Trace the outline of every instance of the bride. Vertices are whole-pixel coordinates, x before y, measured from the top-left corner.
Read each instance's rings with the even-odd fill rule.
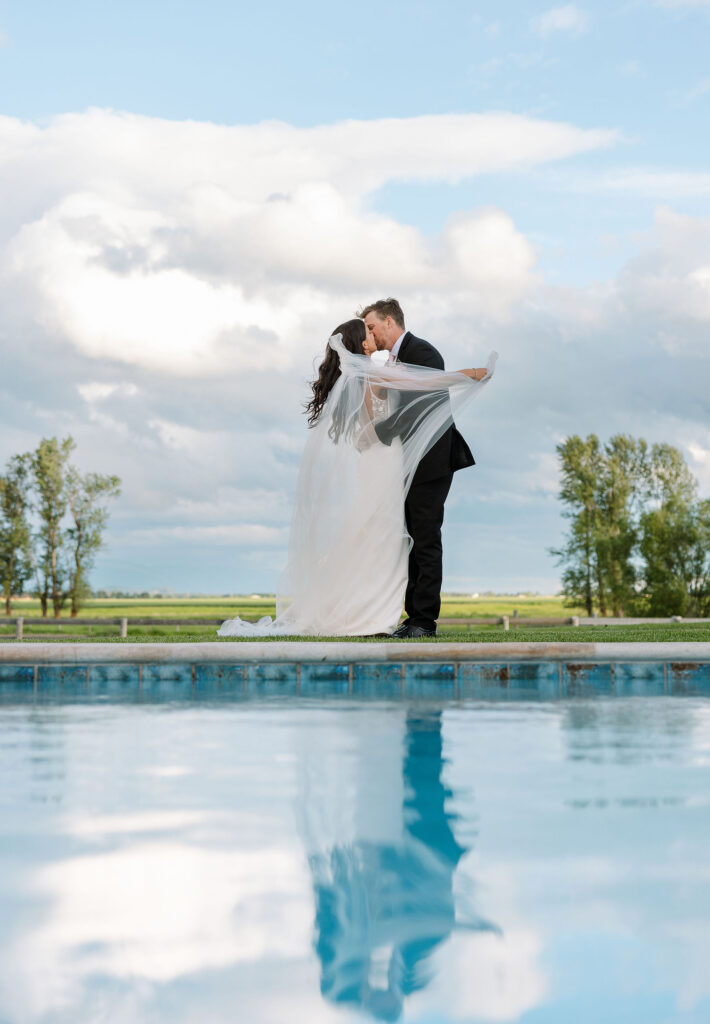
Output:
[[[224,622],[218,636],[312,635],[327,636],[392,634],[399,621],[407,582],[410,541],[405,524],[404,499],[419,461],[452,424],[454,415],[492,375],[495,353],[484,376],[475,368],[451,372],[396,362],[383,365],[370,359],[375,349],[362,319],[353,319],[338,326],[329,340],[317,380],[312,384],[313,396],[306,408],[310,428],[299,470],[286,566],[277,585],[276,618],[265,617],[255,624],[236,618]],[[386,419],[390,425],[391,444],[381,442],[376,427]]]

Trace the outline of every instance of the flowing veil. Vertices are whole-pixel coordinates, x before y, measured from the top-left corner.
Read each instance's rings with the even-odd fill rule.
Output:
[[[491,353],[484,381],[475,381],[463,374],[396,362],[383,365],[345,348],[339,334],[328,340],[339,356],[341,373],[307,437],[298,476],[290,534],[287,564],[277,584],[276,619],[264,618],[253,624],[236,617],[222,624],[220,636],[309,635],[357,635],[393,631],[401,612],[410,542],[404,522],[404,500],[419,461],[452,424],[457,413],[483,388],[492,375],[498,353]]]

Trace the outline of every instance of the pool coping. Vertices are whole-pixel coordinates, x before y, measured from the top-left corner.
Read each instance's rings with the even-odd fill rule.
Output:
[[[611,642],[583,643],[571,642],[427,643],[381,642],[364,643],[341,641],[319,643],[306,641],[218,643],[208,641],[189,643],[129,643],[111,644],[89,643],[0,643],[0,664],[33,665],[59,664],[72,665],[132,663],[224,664],[279,663],[359,663],[526,662],[533,661],[572,662],[615,662],[628,661],[690,663],[710,663],[710,642]]]

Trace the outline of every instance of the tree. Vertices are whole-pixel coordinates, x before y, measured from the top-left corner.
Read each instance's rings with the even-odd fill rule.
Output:
[[[694,519],[695,542],[693,551],[692,578],[689,584],[689,594],[691,598],[690,614],[699,617],[710,617],[710,500],[706,499],[695,504]]]
[[[637,610],[647,615],[706,614],[710,611],[710,502],[697,502],[697,484],[678,449],[666,444],[656,444],[649,450],[647,443],[619,433],[602,447],[595,434],[584,439],[573,435],[557,446],[561,472],[560,497],[564,505],[563,515],[572,521],[563,548],[551,550],[564,567],[562,582],[567,604],[584,604],[590,616],[595,605],[604,616],[610,607],[616,617]]]
[[[656,507],[648,509],[641,516],[640,552],[643,559],[643,586],[642,597],[646,613],[652,615],[675,615],[704,616],[710,613],[710,501],[697,501],[697,484],[679,451],[668,445],[654,445],[651,453],[648,491],[650,499],[656,502]]]
[[[667,444],[653,444],[647,466],[647,493],[649,498],[661,504],[672,501],[690,503],[696,499],[698,486],[696,481],[688,467],[682,454],[677,448]]]
[[[600,470],[600,448],[598,438],[592,434],[585,440],[575,435],[556,446],[561,468],[561,485],[560,498],[566,507],[562,514],[573,521],[564,548],[550,550],[565,567],[563,573],[563,589],[568,603],[573,605],[584,604],[588,615],[592,615],[596,596],[604,608],[604,592],[598,557],[599,512],[596,499],[596,483]]]
[[[593,434],[584,439],[574,435],[557,446],[561,472],[560,498],[566,507],[562,514],[572,522],[564,547],[551,550],[563,567],[563,590],[568,604],[583,604],[591,616],[595,604],[605,616],[610,607],[614,615],[622,615],[635,596],[636,576],[632,556],[636,542],[635,511],[645,477],[646,444],[624,435],[616,435],[602,448],[597,436]]]
[[[623,616],[634,602],[636,595],[636,570],[633,559],[638,537],[637,522],[648,479],[646,441],[637,441],[628,435],[616,434],[604,447],[603,455],[599,462],[599,474],[596,480],[596,489],[598,513],[597,524],[597,549],[599,567],[599,590],[601,596],[602,580],[615,617]]]
[[[76,444],[70,436],[60,441],[56,438],[43,438],[34,452],[15,456],[8,463],[4,477],[0,477],[0,585],[5,598],[6,613],[10,614],[12,594],[20,590],[28,578],[34,574],[43,617],[47,617],[50,601],[54,616],[58,618],[65,603],[70,599],[72,615],[76,616],[82,601],[89,592],[88,575],[96,553],[99,549],[108,517],[107,502],[120,494],[119,477],[92,473],[82,475],[69,461]]]
[[[12,595],[21,591],[31,572],[31,537],[28,515],[30,500],[29,490],[30,476],[29,458],[25,455],[15,455],[7,463],[4,477],[0,477],[0,577],[5,605],[5,614],[9,616],[12,610]]]
[[[40,546],[39,558],[34,560],[37,579],[37,591],[41,604],[43,618],[47,615],[49,601],[51,600],[54,617],[59,618],[68,593],[63,589],[66,576],[61,560],[63,541],[61,524],[67,510],[68,500],[67,472],[68,460],[75,447],[73,439],[69,436],[60,442],[55,438],[43,438],[35,452],[31,456],[34,488],[37,496],[36,510],[40,520],[40,527],[38,539]]]
[[[71,603],[71,616],[75,618],[81,605],[90,592],[88,574],[96,553],[102,545],[102,535],[109,517],[105,502],[120,495],[120,479],[116,476],[107,476],[95,473],[81,475],[75,467],[69,467],[66,484],[69,510],[73,525],[66,531],[71,547],[71,560],[68,570],[68,592]]]

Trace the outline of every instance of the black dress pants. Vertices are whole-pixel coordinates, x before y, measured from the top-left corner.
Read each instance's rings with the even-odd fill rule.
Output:
[[[412,485],[405,501],[405,517],[407,528],[413,543],[409,558],[409,576],[405,599],[406,623],[434,631],[440,610],[442,578],[442,554],[441,531],[444,515],[444,504],[452,483],[453,473],[436,479]]]

